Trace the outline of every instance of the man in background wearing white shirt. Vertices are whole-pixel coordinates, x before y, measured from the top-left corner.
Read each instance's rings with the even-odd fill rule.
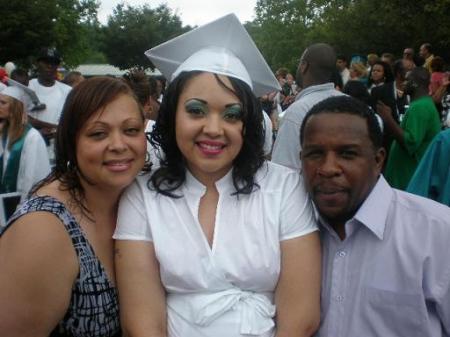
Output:
[[[318,43],[310,46],[305,50],[300,60],[297,72],[297,85],[303,89],[297,96],[295,102],[291,104],[284,114],[274,145],[272,156],[272,161],[279,164],[295,169],[299,169],[301,165],[299,157],[300,149],[300,128],[303,118],[313,105],[331,96],[341,95],[340,92],[334,89],[334,85],[330,80],[333,72],[336,68],[336,56],[334,50],[330,45],[323,43]]]
[[[61,61],[59,53],[53,48],[43,48],[37,58],[37,78],[30,80],[28,87],[34,90],[40,101],[45,104],[45,108],[40,110],[31,111],[29,114],[29,119],[32,126],[39,130],[47,143],[54,137],[62,109],[67,96],[71,89],[71,87],[56,80],[57,76],[57,69]]]

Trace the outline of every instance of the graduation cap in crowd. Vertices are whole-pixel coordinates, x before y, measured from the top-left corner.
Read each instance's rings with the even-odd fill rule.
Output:
[[[46,108],[46,105],[43,103],[41,103],[38,97],[34,91],[28,87],[14,80],[8,78],[7,82],[9,86],[8,88],[18,88],[23,91],[24,96],[25,94],[29,96],[33,105],[33,107],[29,110],[33,111],[37,111],[42,110]],[[4,91],[2,91],[3,95]]]
[[[167,79],[172,80],[184,71],[204,71],[224,75],[242,80],[250,86],[257,98],[267,93],[281,90],[280,86],[273,73],[260,52],[244,27],[239,21],[235,14],[229,14],[210,23],[206,24],[157,46],[145,52],[147,56]]]
[[[0,92],[1,95],[3,95],[11,97],[17,100],[22,102],[22,103],[26,104],[25,96],[25,92],[20,88],[12,86],[8,86]]]

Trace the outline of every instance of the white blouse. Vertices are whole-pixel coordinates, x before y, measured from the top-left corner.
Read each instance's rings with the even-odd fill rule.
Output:
[[[152,242],[160,265],[161,280],[167,293],[168,327],[170,337],[193,336],[237,337],[246,334],[258,336],[275,336],[274,322],[275,310],[273,297],[280,271],[280,241],[302,236],[317,230],[312,205],[307,197],[299,172],[268,162],[255,174],[259,188],[248,195],[232,195],[234,190],[231,171],[215,184],[219,193],[212,248],[208,243],[198,219],[199,202],[207,189],[187,171],[185,183],[175,192],[182,198],[171,198],[152,191],[147,187],[148,175],[138,177],[135,183],[129,187],[121,199],[117,227],[113,238],[123,240],[140,240]]]

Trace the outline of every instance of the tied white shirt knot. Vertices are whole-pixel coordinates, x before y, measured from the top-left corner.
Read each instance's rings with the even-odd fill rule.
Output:
[[[207,326],[225,313],[231,310],[240,310],[240,315],[241,319],[240,326],[240,334],[257,335],[265,333],[274,327],[274,319],[276,308],[268,298],[274,296],[270,293],[257,293],[243,290],[236,288],[226,290],[214,293],[180,294],[169,294],[167,298],[167,303],[169,307],[180,315],[200,326]]]

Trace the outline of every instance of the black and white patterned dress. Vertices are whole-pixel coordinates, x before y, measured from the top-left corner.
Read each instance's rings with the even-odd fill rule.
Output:
[[[35,196],[24,202],[17,210],[8,222],[7,226],[0,230],[0,235],[21,216],[31,212],[42,211],[50,212],[58,217],[64,225],[71,239],[79,260],[80,270],[73,287],[69,306],[64,318],[55,329],[51,336],[92,337],[105,337],[120,336],[118,297],[115,287],[109,280],[104,268],[99,260],[95,255],[93,248],[87,240],[81,228],[72,215],[61,202],[52,197],[46,196]]]

